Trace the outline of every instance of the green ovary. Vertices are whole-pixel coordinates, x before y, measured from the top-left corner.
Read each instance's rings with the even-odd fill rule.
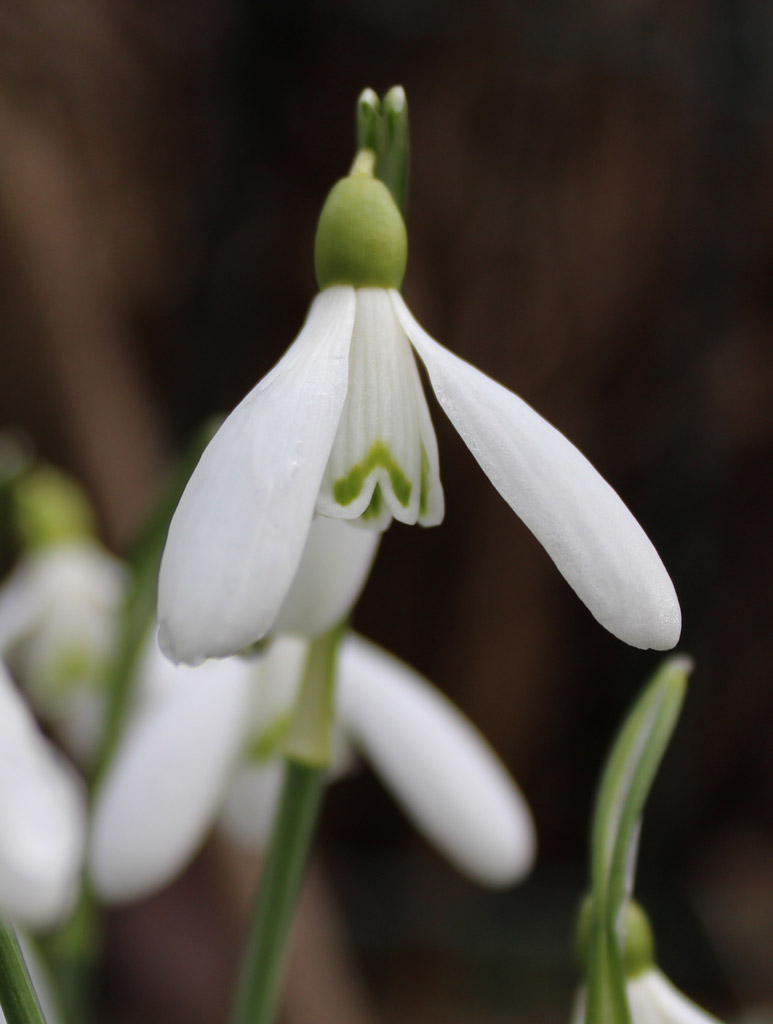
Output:
[[[365,458],[350,469],[346,475],[335,481],[333,488],[334,497],[337,503],[343,506],[349,505],[358,497],[367,478],[377,466],[387,470],[393,492],[402,506],[407,507],[411,498],[412,484],[396,461],[385,443],[377,440],[372,446]]]

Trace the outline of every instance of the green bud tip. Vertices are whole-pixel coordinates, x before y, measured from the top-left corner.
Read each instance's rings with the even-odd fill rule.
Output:
[[[349,176],[339,181],[330,192],[321,212],[315,243],[315,269],[318,284],[321,290],[334,285],[347,285],[358,287],[401,288],[407,260],[407,236],[404,221],[388,188],[373,176],[375,154],[365,148],[357,154]]]
[[[624,914],[624,926],[623,967],[627,978],[634,978],[654,966],[654,938],[649,920],[643,909],[637,902],[631,900],[626,903]]]
[[[43,466],[30,471],[19,478],[13,488],[13,500],[14,518],[22,546],[27,551],[39,549],[44,546],[92,537],[95,532],[95,520],[90,504],[80,486],[71,478],[50,466]]]
[[[623,913],[622,937],[623,945],[622,949],[623,969],[627,978],[634,978],[654,966],[654,938],[648,918],[642,907],[636,901],[630,900],[626,904]],[[578,913],[575,937],[575,956],[582,968],[586,971],[591,942],[593,911],[592,897],[588,895],[583,899]]]

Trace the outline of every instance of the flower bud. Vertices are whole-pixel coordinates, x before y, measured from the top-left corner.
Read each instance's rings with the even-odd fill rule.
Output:
[[[622,927],[622,956],[624,973],[627,979],[635,978],[654,966],[654,939],[648,917],[637,901],[629,900],[624,909]],[[590,952],[593,908],[593,902],[591,896],[586,896],[582,901],[578,914],[575,935],[575,956],[583,971],[587,969]]]
[[[93,537],[96,531],[94,516],[89,502],[81,488],[74,480],[50,466],[40,466],[21,476],[15,484],[13,490],[15,524],[24,550],[31,551],[44,547]]]
[[[359,155],[349,176],[340,180],[331,190],[321,212],[315,243],[315,271],[320,290],[335,285],[347,285],[358,287],[401,288],[407,260],[407,237],[404,221],[388,188],[372,174],[374,158],[370,151],[364,149]]]
[[[632,900],[627,903],[624,914],[624,933],[623,964],[626,978],[634,978],[653,967],[654,963],[654,940],[652,930],[647,915],[638,903]]]

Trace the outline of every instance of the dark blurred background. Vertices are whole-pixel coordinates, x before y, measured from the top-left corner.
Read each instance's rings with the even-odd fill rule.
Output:
[[[773,379],[773,7],[762,0],[518,0],[291,3],[238,0],[2,0],[0,15],[0,416],[33,435],[41,454],[78,475],[98,503],[107,543],[124,551],[171,465],[205,415],[230,408],[276,360],[298,331],[315,288],[311,255],[316,219],[327,190],[351,162],[354,101],[363,87],[405,86],[410,103],[413,149],[406,298],[429,333],[522,395],[572,439],[619,491],[651,536],[674,579],[684,612],[683,649],[697,661],[686,709],[650,801],[641,846],[638,893],[656,925],[662,967],[680,986],[725,1019],[773,1020],[773,656],[771,634]],[[366,771],[331,788],[298,931],[285,1020],[294,1024],[496,1024],[565,1022],[576,978],[570,950],[573,914],[586,882],[586,835],[595,779],[620,717],[659,659],[627,648],[597,626],[493,489],[435,405],[448,516],[438,530],[391,528],[355,624],[433,679],[473,718],[511,768],[533,807],[541,840],[537,871],[520,889],[492,895],[462,880],[420,841]],[[216,845],[166,894],[111,918],[102,996],[105,1021],[208,1024],[224,1018],[253,868]]]

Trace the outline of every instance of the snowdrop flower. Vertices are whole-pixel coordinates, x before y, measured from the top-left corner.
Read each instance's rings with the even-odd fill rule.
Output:
[[[678,639],[682,621],[673,585],[653,546],[621,500],[576,448],[518,397],[434,341],[416,321],[400,294],[407,254],[406,228],[388,189],[372,176],[368,150],[363,150],[348,177],[336,183],[323,208],[316,238],[315,261],[319,290],[300,334],[282,359],[229,416],[204,453],[185,490],[170,527],[159,580],[160,643],[172,660],[192,662],[237,652],[271,629],[299,562],[314,514],[350,520],[381,530],[392,520],[433,526],[442,520],[444,508],[436,440],[412,349],[420,356],[438,401],[495,487],[542,543],[558,568],[599,622],[621,639],[640,648],[670,649]]]
[[[629,901],[624,912],[625,929],[623,959],[626,976],[626,994],[633,1024],[720,1024],[718,1019],[696,1005],[677,989],[654,963],[654,941],[648,918],[637,902]],[[582,989],[577,998],[572,1018],[572,1024],[585,1024],[585,998]]]
[[[42,546],[25,555],[0,590],[0,650],[40,715],[54,727],[70,751],[81,760],[87,760],[93,751],[101,729],[103,695],[100,688],[114,645],[119,615],[127,581],[125,567],[94,540],[80,539]]]
[[[64,917],[74,903],[84,851],[86,819],[84,790],[75,773],[43,736],[4,667],[0,661],[0,915],[33,928],[52,926]]]
[[[693,1003],[670,982],[662,972],[655,967],[651,967],[627,982],[627,994],[632,1016],[632,1024],[719,1024],[718,1019]]]
[[[140,897],[168,883],[190,860],[218,814],[226,831],[243,842],[261,849],[268,837],[282,777],[281,755],[308,648],[308,641],[287,635],[273,641],[265,653],[253,659],[234,658],[207,662],[195,669],[170,664],[155,648],[148,653],[146,703],[128,730],[96,801],[89,857],[94,884],[105,899],[119,901]],[[534,826],[524,799],[480,734],[440,692],[407,666],[361,638],[349,633],[341,643],[337,672],[338,770],[346,763],[346,740],[359,747],[423,833],[462,871],[486,885],[507,885],[521,878],[531,867],[535,850]]]
[[[628,979],[626,989],[632,1024],[720,1024],[718,1019],[699,1007],[678,990],[657,967],[652,966],[636,976]],[[585,1007],[583,994],[578,997],[573,1018],[573,1024],[585,1024]]]

